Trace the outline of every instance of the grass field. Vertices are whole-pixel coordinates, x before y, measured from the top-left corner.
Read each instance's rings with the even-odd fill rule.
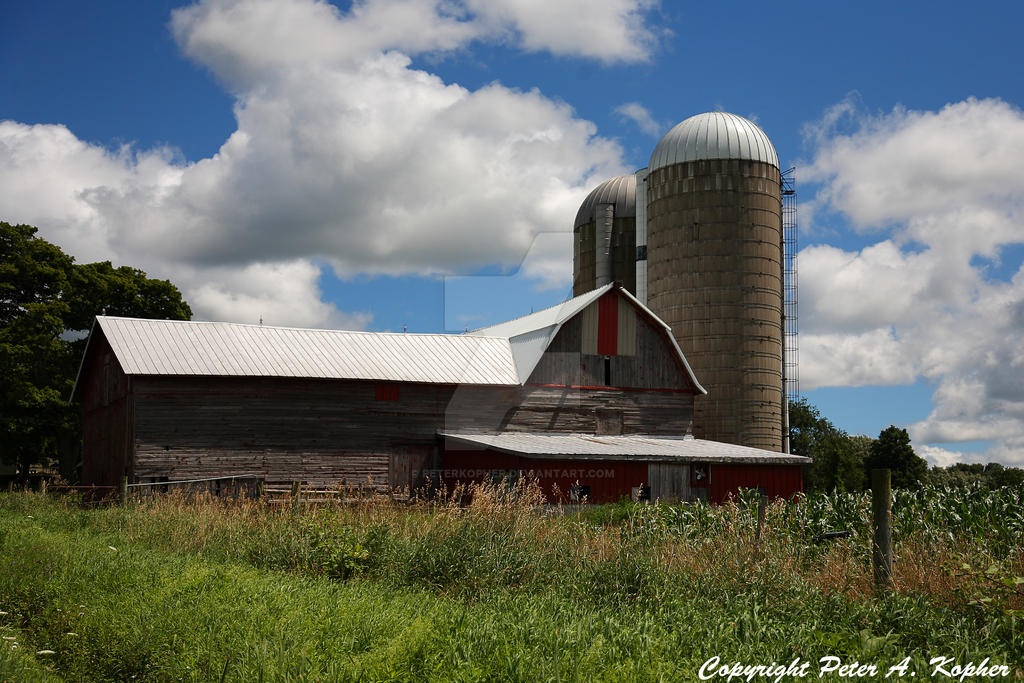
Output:
[[[476,680],[697,680],[702,664],[716,655],[724,665],[812,662],[810,678],[816,680],[822,656],[887,668],[903,661],[923,679],[933,672],[932,657],[953,658],[948,667],[986,660],[1009,667],[1009,680],[1024,678],[1024,497],[1017,490],[928,490],[898,495],[894,506],[895,592],[876,597],[871,582],[868,496],[849,493],[770,505],[759,546],[753,544],[756,513],[752,499],[718,507],[620,504],[552,515],[529,489],[511,497],[478,490],[468,508],[445,504],[394,505],[381,501],[300,511],[166,497],[137,501],[126,507],[91,508],[34,493],[0,493],[0,680],[230,680],[235,681]],[[818,532],[853,529],[853,537],[820,545],[810,542]]]

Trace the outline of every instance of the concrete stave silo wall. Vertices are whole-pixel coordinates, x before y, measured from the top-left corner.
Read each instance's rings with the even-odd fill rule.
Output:
[[[622,283],[623,287],[635,294],[636,286],[636,217],[612,217],[612,239],[610,259],[611,280]],[[597,288],[597,258],[600,245],[596,221],[590,221],[574,228],[574,251],[573,296],[578,296]]]
[[[704,159],[668,165],[651,171],[646,179],[647,305],[668,324],[709,395],[696,399],[694,420],[696,437],[781,451],[783,398],[782,379],[782,236],[780,172],[776,166],[760,161],[741,159]]]

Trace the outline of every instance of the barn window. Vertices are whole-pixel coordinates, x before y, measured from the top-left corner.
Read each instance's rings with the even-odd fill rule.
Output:
[[[639,502],[650,501],[650,487],[645,484],[640,484],[642,485],[632,487],[631,492],[631,499],[635,502]]]
[[[710,470],[707,463],[695,463],[691,465],[691,487],[706,487],[709,485],[710,475]]]
[[[591,489],[590,485],[573,484],[570,489],[570,500],[573,502],[581,502],[589,500],[591,495]]]
[[[377,401],[399,401],[400,396],[399,391],[399,385],[395,383],[378,383],[376,386],[376,392],[375,397]]]

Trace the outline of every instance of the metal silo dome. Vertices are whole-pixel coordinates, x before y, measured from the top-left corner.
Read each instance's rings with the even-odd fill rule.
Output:
[[[709,112],[690,117],[673,127],[659,142],[652,153],[648,168],[650,172],[670,165],[692,161],[714,159],[738,159],[764,162],[779,168],[778,156],[774,147],[762,129],[747,119],[727,112]]]
[[[636,176],[632,174],[625,174],[607,180],[600,184],[589,194],[581,205],[575,218],[574,229],[594,220],[595,207],[601,204],[613,204],[615,217],[636,217]]]

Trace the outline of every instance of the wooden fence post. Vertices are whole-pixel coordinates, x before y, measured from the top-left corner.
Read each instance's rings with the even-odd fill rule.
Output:
[[[871,482],[872,490],[872,509],[873,529],[872,560],[875,586],[877,591],[888,591],[892,586],[893,563],[891,540],[891,471],[887,469],[873,469]]]
[[[298,512],[300,508],[301,502],[301,485],[302,485],[300,481],[293,481],[292,484],[293,508],[293,512]]]
[[[758,547],[760,542],[762,529],[766,513],[766,504],[767,498],[766,493],[761,492],[759,498],[758,505],[756,531],[755,534],[755,547]]]
[[[127,505],[128,495],[128,480],[126,476],[122,476],[120,482],[120,504],[123,506]]]

